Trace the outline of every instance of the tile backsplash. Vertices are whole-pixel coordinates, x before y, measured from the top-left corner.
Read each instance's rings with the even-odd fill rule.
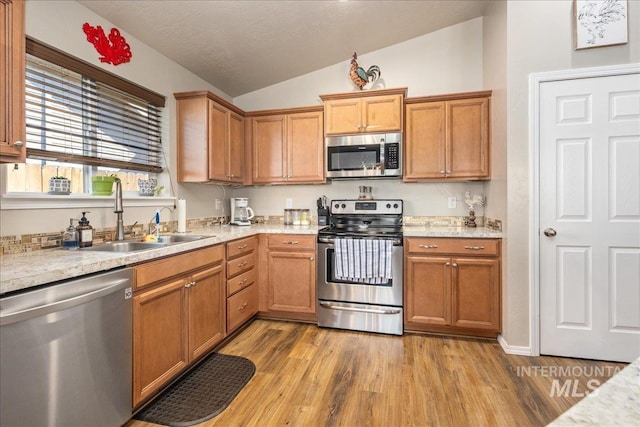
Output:
[[[0,236],[0,255],[22,253],[61,247],[63,232],[58,232],[31,234],[16,236]],[[467,216],[404,216],[403,221],[404,225],[411,226],[448,227],[464,227]],[[207,217],[187,220],[187,229],[205,228],[229,222],[229,217]],[[115,233],[115,227],[110,228],[94,229],[94,243],[108,242],[113,240]],[[255,216],[251,222],[258,224],[265,224],[282,225],[284,221],[284,216]],[[486,218],[482,216],[477,216],[475,221],[478,227],[486,226],[495,230],[501,231],[502,225],[500,220]],[[133,228],[131,234],[127,234],[126,238],[133,238],[140,237],[149,232],[149,225],[137,224]],[[160,222],[160,233],[177,232],[177,221]],[[312,218],[312,224],[316,224],[317,218]],[[132,225],[126,225],[124,229],[129,230]]]
[[[56,232],[20,235],[18,236],[0,236],[0,255],[22,253],[61,247],[62,243],[63,232]],[[205,218],[193,219],[187,221],[187,229],[203,228],[228,222],[228,218],[222,217],[209,217]],[[94,244],[111,241],[115,238],[115,227],[109,228],[94,228],[93,233],[93,240]],[[125,235],[126,239],[140,237],[149,232],[149,225],[137,224],[131,229],[131,225],[125,225],[125,230],[131,230],[131,234]],[[177,221],[160,222],[160,232],[164,233],[168,233],[177,231]]]

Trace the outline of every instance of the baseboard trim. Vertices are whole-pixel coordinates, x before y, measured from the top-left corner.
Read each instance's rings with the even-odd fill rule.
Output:
[[[527,346],[512,346],[508,344],[502,335],[498,335],[497,339],[499,343],[503,349],[507,354],[519,355],[528,356],[532,356],[532,352],[531,347]]]

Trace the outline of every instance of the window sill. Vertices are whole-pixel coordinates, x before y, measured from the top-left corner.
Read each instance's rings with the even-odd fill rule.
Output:
[[[114,205],[114,196],[94,196],[87,194],[53,195],[41,193],[10,193],[2,195],[0,202],[0,210],[37,209],[76,208],[112,208]],[[175,197],[148,197],[140,196],[133,192],[130,193],[126,192],[123,195],[123,205],[126,207],[175,207]]]

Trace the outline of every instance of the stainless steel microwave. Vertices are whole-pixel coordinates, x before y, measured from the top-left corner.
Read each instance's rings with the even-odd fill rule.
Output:
[[[330,136],[325,138],[325,153],[326,175],[328,179],[384,178],[402,177],[402,133],[387,133],[385,134],[370,134],[339,136]]]

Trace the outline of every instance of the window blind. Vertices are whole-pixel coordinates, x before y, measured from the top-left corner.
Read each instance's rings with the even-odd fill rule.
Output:
[[[161,118],[161,108],[146,100],[87,76],[27,53],[26,74],[26,107],[27,157],[34,159],[43,159],[158,173],[162,171]]]

